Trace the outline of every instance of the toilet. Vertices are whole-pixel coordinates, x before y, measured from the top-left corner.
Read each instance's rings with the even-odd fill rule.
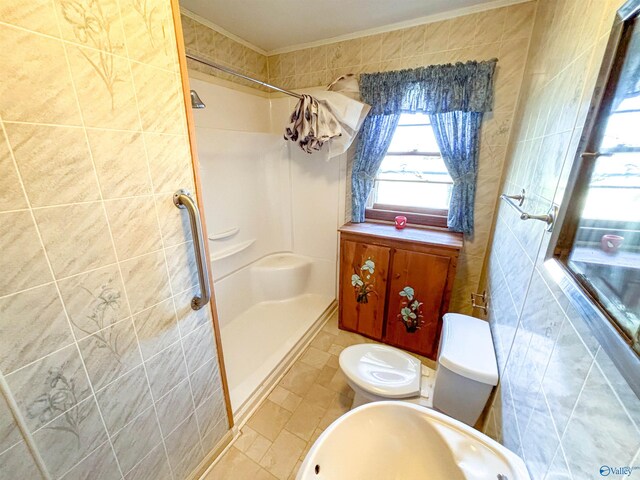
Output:
[[[462,314],[448,313],[443,316],[443,324],[436,371],[422,365],[418,359],[407,353],[391,346],[376,344],[358,344],[346,348],[340,353],[339,364],[355,394],[353,408],[370,402],[388,400],[400,400],[415,403],[438,410],[471,426],[476,423],[488,399],[492,389],[498,383],[498,369],[489,324],[482,320]]]

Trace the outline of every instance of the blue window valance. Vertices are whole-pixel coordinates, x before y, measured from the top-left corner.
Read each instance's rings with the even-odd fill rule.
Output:
[[[431,114],[457,111],[481,113],[491,111],[493,102],[493,78],[497,60],[471,61],[464,63],[437,65],[404,70],[365,74],[360,75],[360,89],[363,100],[371,106],[370,115],[389,114],[398,114],[404,112],[420,112]]]

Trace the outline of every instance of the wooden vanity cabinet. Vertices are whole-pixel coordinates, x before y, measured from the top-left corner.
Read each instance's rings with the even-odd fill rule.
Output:
[[[462,247],[462,238],[460,234],[445,231],[410,228],[398,230],[392,225],[368,223],[347,224],[340,228],[340,262],[339,325],[341,329],[355,332],[376,340],[431,358],[436,359],[443,314],[447,312],[456,269],[459,252]]]

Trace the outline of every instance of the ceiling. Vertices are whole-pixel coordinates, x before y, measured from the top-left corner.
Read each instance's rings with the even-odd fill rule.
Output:
[[[376,29],[392,24],[412,21],[421,17],[443,14],[468,7],[489,6],[514,2],[487,0],[325,0],[320,2],[308,0],[180,0],[181,6],[257,47],[268,52],[342,36],[365,30]]]

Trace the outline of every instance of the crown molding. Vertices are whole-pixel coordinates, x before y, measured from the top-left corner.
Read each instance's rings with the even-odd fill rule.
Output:
[[[532,1],[533,0],[494,0],[494,1],[453,10],[447,12],[419,17],[410,20],[386,25],[379,27],[368,29],[317,41],[299,44],[272,50],[265,52],[268,56],[296,51],[302,49],[327,45],[341,41],[350,40],[363,37],[402,29],[454,18],[494,9]]]

